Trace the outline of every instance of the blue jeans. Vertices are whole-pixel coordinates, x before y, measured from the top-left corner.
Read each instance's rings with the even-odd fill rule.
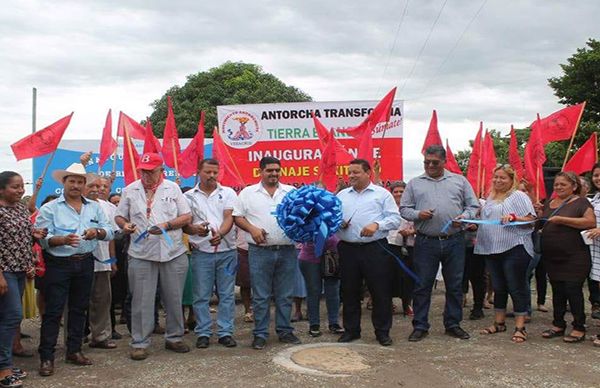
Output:
[[[25,285],[26,277],[25,272],[2,272],[8,287],[7,292],[0,296],[0,371],[12,368],[12,348],[13,340],[22,318],[22,297]]]
[[[321,273],[321,264],[303,260],[299,260],[301,270],[306,284],[307,296],[306,300],[308,312],[309,326],[320,325],[320,298],[324,283],[325,298],[328,316],[328,325],[338,324],[340,300],[339,294],[340,290],[340,278],[328,277],[322,278]]]
[[[507,251],[499,254],[486,255],[486,264],[491,276],[494,293],[494,309],[498,312],[505,312],[509,293],[512,298],[515,316],[527,315],[528,301],[527,271],[531,258],[522,245],[519,245]]]
[[[193,249],[191,259],[193,286],[193,308],[197,323],[194,331],[197,336],[211,337],[212,331],[212,322],[209,305],[215,283],[219,299],[218,311],[217,315],[218,337],[232,336],[234,331],[235,301],[234,292],[237,262],[237,249],[224,252],[208,253]]]
[[[431,303],[431,295],[434,282],[440,262],[442,266],[442,273],[446,290],[445,295],[446,299],[443,317],[445,329],[449,329],[458,326],[462,320],[462,285],[465,257],[465,243],[463,233],[458,233],[445,240],[441,240],[420,235],[416,237],[414,252],[415,252],[413,267],[421,282],[416,284],[413,295],[413,307],[414,311],[413,328],[420,330],[429,330],[428,316]]]
[[[293,332],[293,328],[290,323],[295,276],[297,268],[297,253],[294,246],[260,246],[249,244],[249,266],[253,298],[252,297],[255,321],[254,336],[266,339],[269,334],[270,312],[270,302],[274,297],[276,308],[276,331],[279,336]]]

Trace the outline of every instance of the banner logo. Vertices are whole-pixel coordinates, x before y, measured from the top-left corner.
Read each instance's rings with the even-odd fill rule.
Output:
[[[247,148],[255,144],[260,138],[260,127],[259,122],[255,116],[251,113],[246,111],[235,111],[226,115],[223,121],[222,128],[223,133],[222,137],[226,144],[234,148],[240,149]]]

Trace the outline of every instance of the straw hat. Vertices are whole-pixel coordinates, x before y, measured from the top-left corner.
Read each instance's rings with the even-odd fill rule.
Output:
[[[61,184],[63,183],[65,177],[70,176],[80,176],[88,180],[89,176],[84,167],[81,163],[73,163],[65,170],[55,170],[52,172],[52,176],[55,181]]]

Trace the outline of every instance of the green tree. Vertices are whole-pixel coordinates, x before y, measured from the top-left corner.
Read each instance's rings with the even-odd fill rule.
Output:
[[[171,96],[179,137],[184,138],[193,137],[196,132],[201,110],[205,111],[206,117],[205,127],[207,136],[212,136],[213,129],[217,124],[217,117],[216,106],[222,105],[312,101],[311,97],[297,88],[285,84],[272,74],[265,73],[259,65],[236,62],[226,62],[218,67],[187,76],[187,82],[182,86],[174,86],[168,89],[162,97],[151,103],[154,110],[150,117],[153,124],[155,134],[162,138],[167,112],[167,96]]]

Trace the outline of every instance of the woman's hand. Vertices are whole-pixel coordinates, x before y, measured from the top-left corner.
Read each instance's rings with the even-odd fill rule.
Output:
[[[595,229],[591,229],[587,230],[587,237],[591,239],[600,239],[600,228],[593,228]]]
[[[4,277],[2,272],[0,272],[0,296],[2,296],[8,292],[8,285]]]

